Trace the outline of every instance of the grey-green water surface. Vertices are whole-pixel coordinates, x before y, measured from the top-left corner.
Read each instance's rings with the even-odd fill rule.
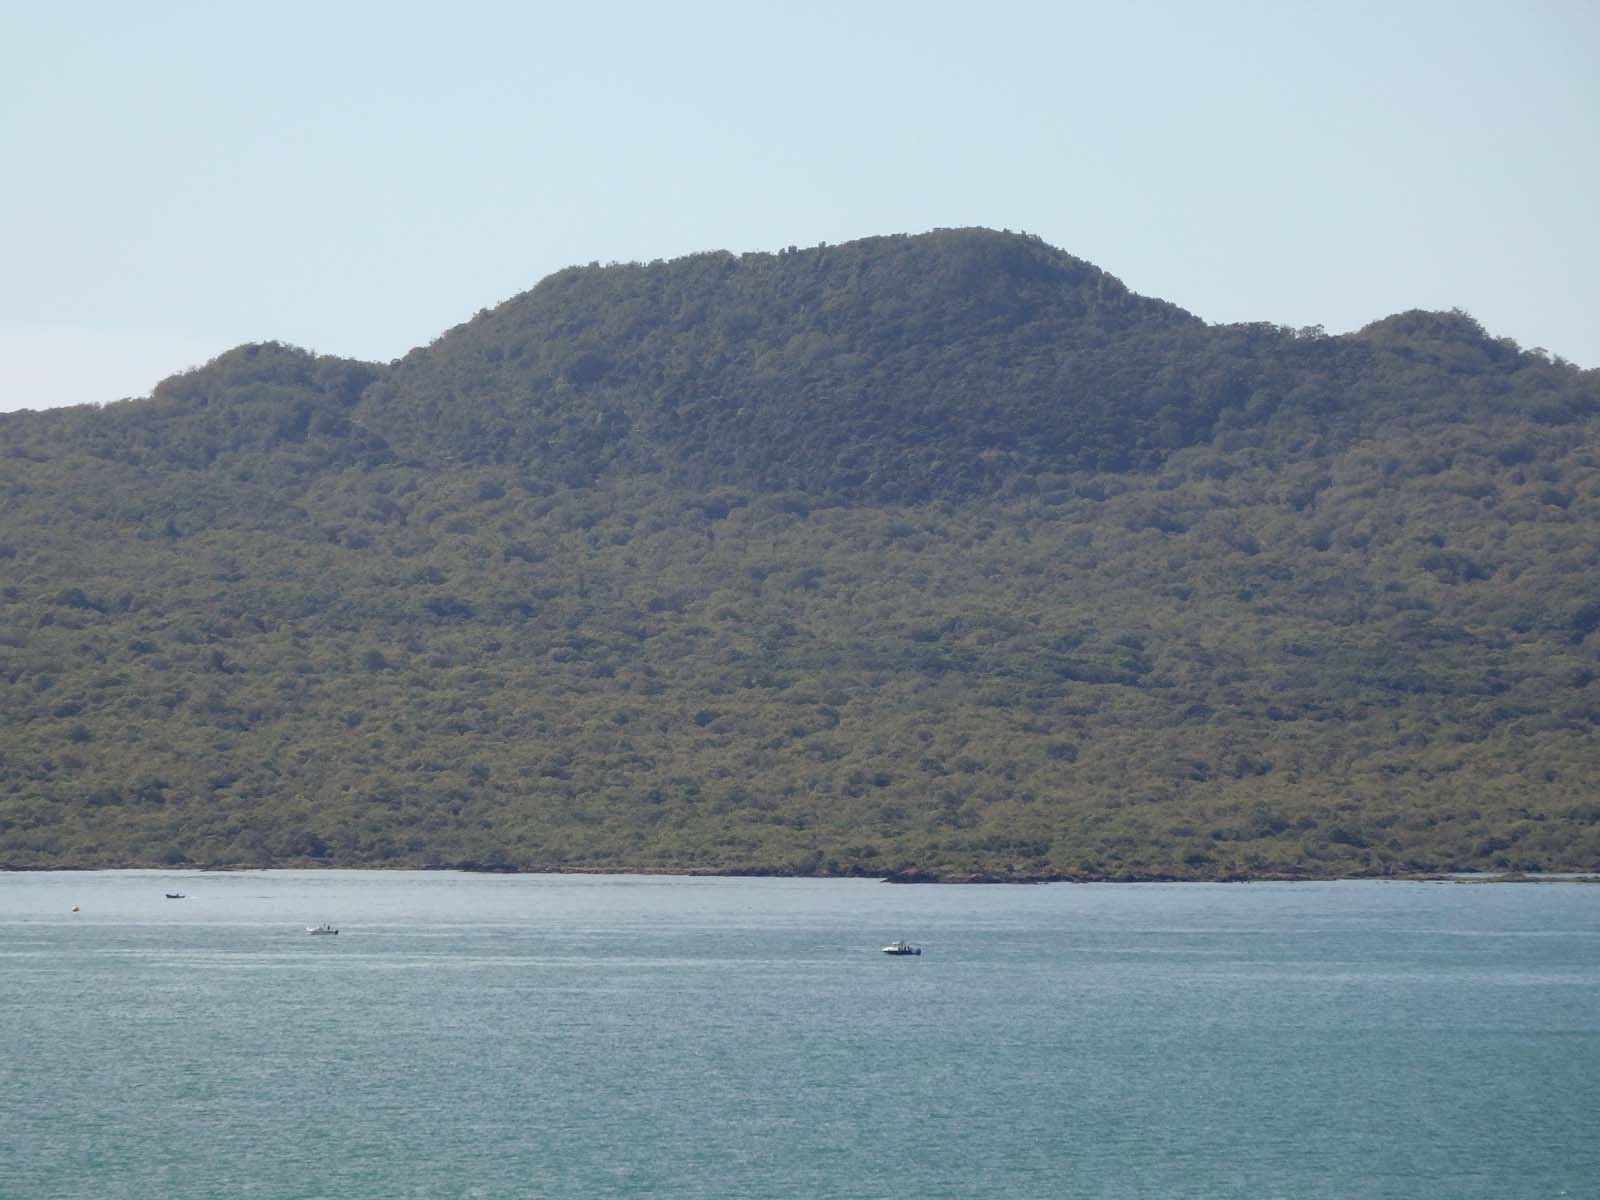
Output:
[[[335,872],[0,874],[0,1197],[59,1198],[668,1196],[679,1197],[1527,1197],[1596,1195],[1600,1182],[1600,886],[1396,883],[898,887],[873,882]],[[903,936],[927,948],[922,958],[888,959],[878,947]],[[305,927],[327,919],[338,937],[308,937]]]

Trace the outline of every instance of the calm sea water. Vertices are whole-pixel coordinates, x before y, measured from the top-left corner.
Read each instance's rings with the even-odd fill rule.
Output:
[[[1600,887],[1584,885],[1297,884],[901,887],[863,881],[468,876],[444,873],[272,872],[230,874],[118,872],[0,875],[0,1197],[61,1198],[672,1196],[677,1197],[1574,1197],[1600,1194]],[[878,947],[901,936],[925,946],[922,958],[888,959]],[[308,937],[306,925],[334,922],[338,937]]]

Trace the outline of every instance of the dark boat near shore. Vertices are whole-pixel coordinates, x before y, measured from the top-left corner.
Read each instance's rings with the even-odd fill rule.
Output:
[[[165,897],[168,899],[179,899],[186,898],[184,893],[165,893]]]

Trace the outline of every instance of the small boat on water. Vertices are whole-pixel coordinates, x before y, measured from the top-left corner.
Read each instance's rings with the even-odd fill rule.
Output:
[[[894,956],[920,956],[922,952],[921,948],[912,945],[904,940],[900,940],[882,948],[882,953]]]
[[[170,899],[179,899],[186,898],[184,893],[165,893],[165,898]]]
[[[306,928],[306,932],[311,935],[337,935],[339,930],[335,927],[325,923],[320,925]]]

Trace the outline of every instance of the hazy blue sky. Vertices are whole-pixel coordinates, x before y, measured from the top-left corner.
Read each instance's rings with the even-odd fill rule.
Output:
[[[1314,3],[728,3],[178,4],[5,4],[0,52],[0,409],[119,399],[242,341],[277,339],[328,352],[387,361],[571,263],[672,257],[702,249],[759,250],[962,224],[1026,230],[1212,322],[1259,320],[1347,331],[1399,309],[1465,307],[1494,332],[1600,367],[1600,7],[1595,1]]]

